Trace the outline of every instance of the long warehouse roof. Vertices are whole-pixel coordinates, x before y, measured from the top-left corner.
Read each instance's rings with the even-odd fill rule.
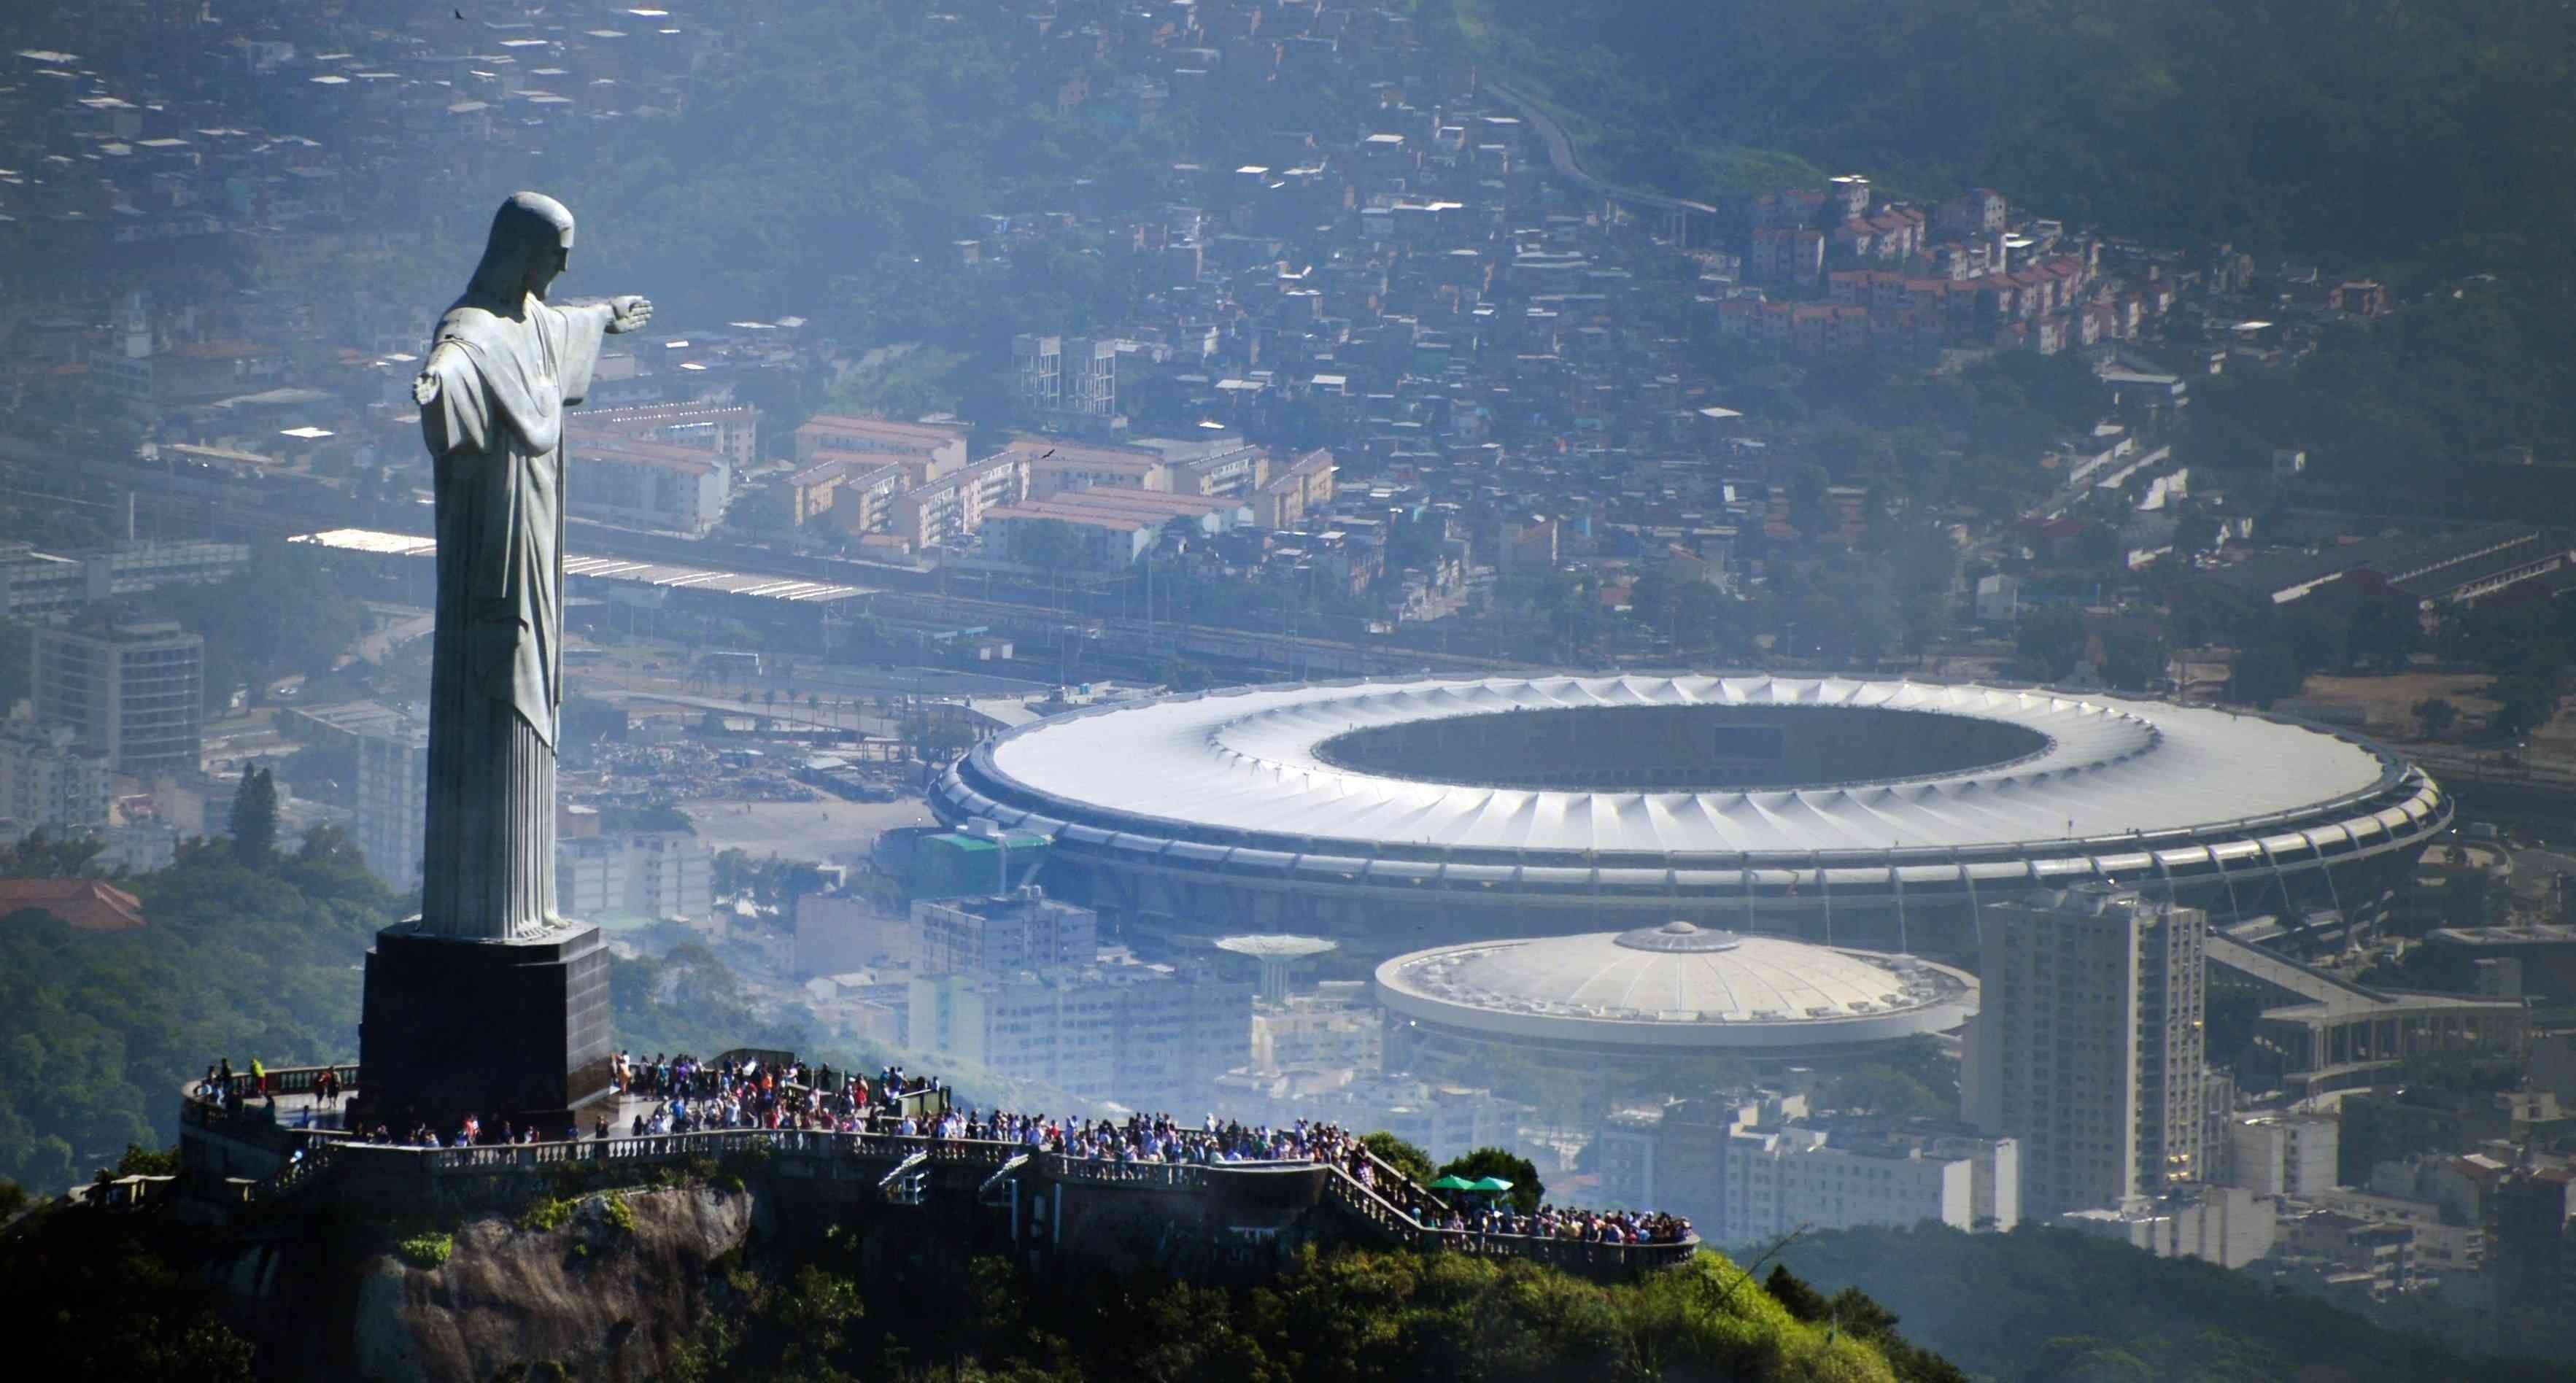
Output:
[[[587,577],[679,589],[703,589],[755,598],[796,602],[833,601],[872,593],[866,588],[778,576],[748,574],[675,564],[567,554],[564,564],[567,577]],[[329,548],[404,557],[431,558],[437,553],[435,539],[384,531],[344,528],[296,536],[290,540]]]

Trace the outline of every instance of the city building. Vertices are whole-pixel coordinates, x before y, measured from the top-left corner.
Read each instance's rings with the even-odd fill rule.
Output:
[[[1724,1156],[1718,1212],[1712,1223],[1694,1223],[1705,1237],[1727,1245],[1762,1242],[1804,1228],[1841,1229],[1875,1225],[1905,1227],[1929,1220],[1963,1230],[2008,1230],[2019,1222],[2019,1147],[2011,1137],[1983,1137],[1970,1130],[1910,1134],[1901,1129],[1838,1133],[1830,1128],[1793,1122],[1773,1125],[1739,1125],[1730,1132]]]
[[[743,474],[757,461],[760,409],[749,405],[700,401],[684,401],[602,409],[586,408],[566,415],[578,455],[586,455],[592,438],[613,436],[687,447],[720,455],[735,475]]]
[[[0,821],[6,821],[19,833],[41,828],[58,835],[71,832],[104,830],[110,819],[112,770],[107,760],[84,749],[71,726],[11,723],[0,729]]]
[[[840,467],[830,490],[829,514],[832,524],[851,534],[881,533],[890,527],[894,517],[894,502],[908,485],[908,471],[898,463],[876,462],[871,458],[854,458]]]
[[[1334,1123],[1346,1128],[1387,1131],[1428,1153],[1435,1161],[1447,1161],[1482,1147],[1518,1148],[1529,1107],[1500,1096],[1490,1088],[1422,1079],[1405,1072],[1357,1078],[1345,1084],[1271,1101],[1265,1113],[1275,1123],[1301,1118]]]
[[[2025,1212],[2037,1218],[2111,1206],[2203,1180],[2205,912],[2150,901],[2132,890],[2097,884],[1985,907],[1979,920],[1981,1009],[1969,1028],[1962,1074],[1964,1115],[1982,1130],[2020,1140]]]
[[[1095,960],[1098,947],[1097,915],[1093,911],[1048,898],[1033,885],[1009,895],[915,901],[911,908],[915,973],[926,975],[952,973],[992,974],[1088,965]]]
[[[557,840],[556,884],[559,910],[565,917],[594,922],[629,920],[700,920],[713,912],[713,854],[694,834],[683,831],[639,831],[588,836],[563,836]]]
[[[1274,1003],[1266,999],[1256,1007],[1252,1020],[1250,1068],[1255,1071],[1286,1072],[1358,1073],[1382,1070],[1382,1024],[1363,983],[1356,981],[1323,981],[1313,993],[1296,993]]]
[[[956,544],[979,531],[987,512],[1017,504],[1026,497],[1030,466],[1025,454],[1006,450],[945,474],[897,495],[890,504],[888,531],[915,549]]]
[[[2338,1185],[2338,1119],[2326,1114],[2268,1114],[2240,1115],[2228,1123],[2229,1146],[2225,1180],[2259,1195],[2311,1198],[2329,1193]]]
[[[2493,1235],[2486,1260],[2498,1315],[2511,1320],[2561,1320],[2576,1307],[2576,1240],[2571,1230],[2576,1214],[2576,1172],[2554,1167],[2515,1171],[2496,1187],[2493,1202]]]
[[[1013,369],[1021,402],[1037,411],[1106,420],[1116,416],[1118,343],[1115,339],[1026,334],[1013,337]]]
[[[1184,1108],[1204,1102],[1215,1081],[1248,1057],[1252,987],[1122,959],[1008,975],[966,973],[917,974],[910,980],[908,1038],[911,1048],[979,1066],[1007,1078],[1036,1081],[1086,1099],[1113,1101],[1137,1108]]]
[[[1252,492],[1253,523],[1266,530],[1294,529],[1303,523],[1309,514],[1322,512],[1334,499],[1337,468],[1331,451],[1316,448],[1303,454],[1287,466],[1276,470]]]
[[[913,475],[912,484],[918,486],[967,464],[967,438],[964,428],[842,415],[826,414],[813,417],[797,429],[794,438],[795,458],[799,466],[813,465],[823,453],[852,453],[900,460]]]
[[[1713,1094],[1665,1101],[1661,1106],[1613,1111],[1594,1133],[1594,1163],[1605,1203],[1649,1207],[1689,1216],[1707,1239],[1725,1210],[1725,1188],[1731,1139],[1738,1128],[1776,1125],[1806,1117],[1807,1097],[1763,1091],[1740,1094]]]
[[[1177,530],[1204,535],[1218,534],[1250,520],[1250,509],[1234,500],[1124,489],[1065,490],[1050,498],[1032,498],[984,512],[981,530],[987,552],[1004,559],[1049,569],[1064,568],[1089,571],[1123,571],[1152,551],[1165,532]]]
[[[356,758],[354,838],[371,871],[390,888],[406,891],[420,885],[427,798],[428,740],[426,718],[398,712],[351,735]]]
[[[138,595],[173,585],[217,583],[242,574],[249,569],[250,551],[248,544],[207,541],[123,542],[106,548],[61,556],[41,552],[27,544],[0,544],[0,597],[10,615],[20,617],[62,614],[96,602]]]
[[[1106,445],[1049,437],[1018,437],[1009,442],[1009,449],[1030,459],[1030,494],[1044,499],[1069,490],[1122,489],[1169,493],[1172,489],[1172,466],[1159,452],[1147,447]]]
[[[2277,1238],[2278,1218],[2274,1203],[2238,1186],[2183,1186],[2156,1197],[2125,1196],[2116,1205],[2063,1212],[2053,1217],[2056,1226],[2130,1244],[2165,1258],[2194,1257],[2230,1269],[2241,1269],[2272,1252]]]
[[[566,487],[567,506],[572,514],[618,525],[701,536],[720,523],[732,491],[732,467],[722,453],[690,446],[620,437],[602,437],[585,442],[577,454],[576,471]]]
[[[866,897],[809,893],[796,899],[793,955],[795,974],[801,978],[834,975],[880,966],[908,966],[914,961],[916,929],[911,917],[882,910]]]
[[[56,628],[42,627],[32,630],[32,701],[38,724],[68,727],[86,749],[105,758],[118,773],[139,776],[192,772],[199,768],[205,699],[203,638],[168,621]]]

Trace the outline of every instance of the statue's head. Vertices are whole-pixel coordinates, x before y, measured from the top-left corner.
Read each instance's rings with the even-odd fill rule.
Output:
[[[520,191],[505,199],[494,217],[484,255],[474,274],[472,290],[476,295],[515,305],[523,294],[544,299],[552,280],[566,268],[574,239],[574,217],[559,201],[536,192]]]

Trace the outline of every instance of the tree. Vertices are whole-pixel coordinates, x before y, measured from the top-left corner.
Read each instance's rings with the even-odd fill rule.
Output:
[[[78,831],[57,838],[46,827],[38,827],[14,846],[0,846],[0,877],[21,878],[54,878],[99,877],[112,872],[98,868],[95,862],[107,845],[104,839],[92,832]]]
[[[228,829],[234,861],[252,867],[262,867],[271,862],[275,849],[278,827],[278,800],[272,772],[265,768],[245,771],[230,811]]]
[[[2437,739],[2458,722],[2460,713],[2457,707],[2447,699],[2439,697],[2429,697],[2414,704],[2410,709],[2418,722],[2422,738],[2429,740]]]
[[[1512,1182],[1512,1188],[1505,1198],[1514,1208],[1525,1214],[1535,1212],[1542,1203],[1544,1188],[1534,1164],[1527,1159],[1502,1148],[1485,1147],[1476,1149],[1439,1167],[1436,1175],[1442,1177],[1454,1175],[1470,1181],[1493,1177]]]
[[[1392,1133],[1382,1130],[1362,1136],[1361,1143],[1374,1155],[1418,1183],[1426,1183],[1437,1178],[1432,1161],[1423,1150]]]
[[[1830,1308],[1827,1298],[1790,1272],[1786,1265],[1775,1265],[1763,1284],[1764,1290],[1795,1318],[1802,1321],[1815,1322],[1825,1318]]]
[[[2081,612],[2069,606],[2043,606],[2023,611],[2014,631],[2019,657],[2014,665],[2016,674],[2035,681],[2056,681],[2067,677],[2083,654],[2086,638]]]
[[[2287,644],[2271,642],[2247,649],[2240,653],[2230,684],[2230,696],[2232,700],[2266,709],[2280,699],[2297,695],[2304,683],[2297,658]]]

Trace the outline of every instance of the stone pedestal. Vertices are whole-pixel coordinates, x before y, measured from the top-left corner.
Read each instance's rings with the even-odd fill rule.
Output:
[[[613,1101],[609,954],[598,928],[581,924],[517,942],[466,940],[421,933],[415,920],[382,930],[366,959],[360,1042],[362,1112],[365,1125],[385,1124],[400,1136],[424,1120],[446,1137],[469,1112],[495,1130],[502,1121],[536,1122],[543,1136],[558,1137],[601,1101]]]

